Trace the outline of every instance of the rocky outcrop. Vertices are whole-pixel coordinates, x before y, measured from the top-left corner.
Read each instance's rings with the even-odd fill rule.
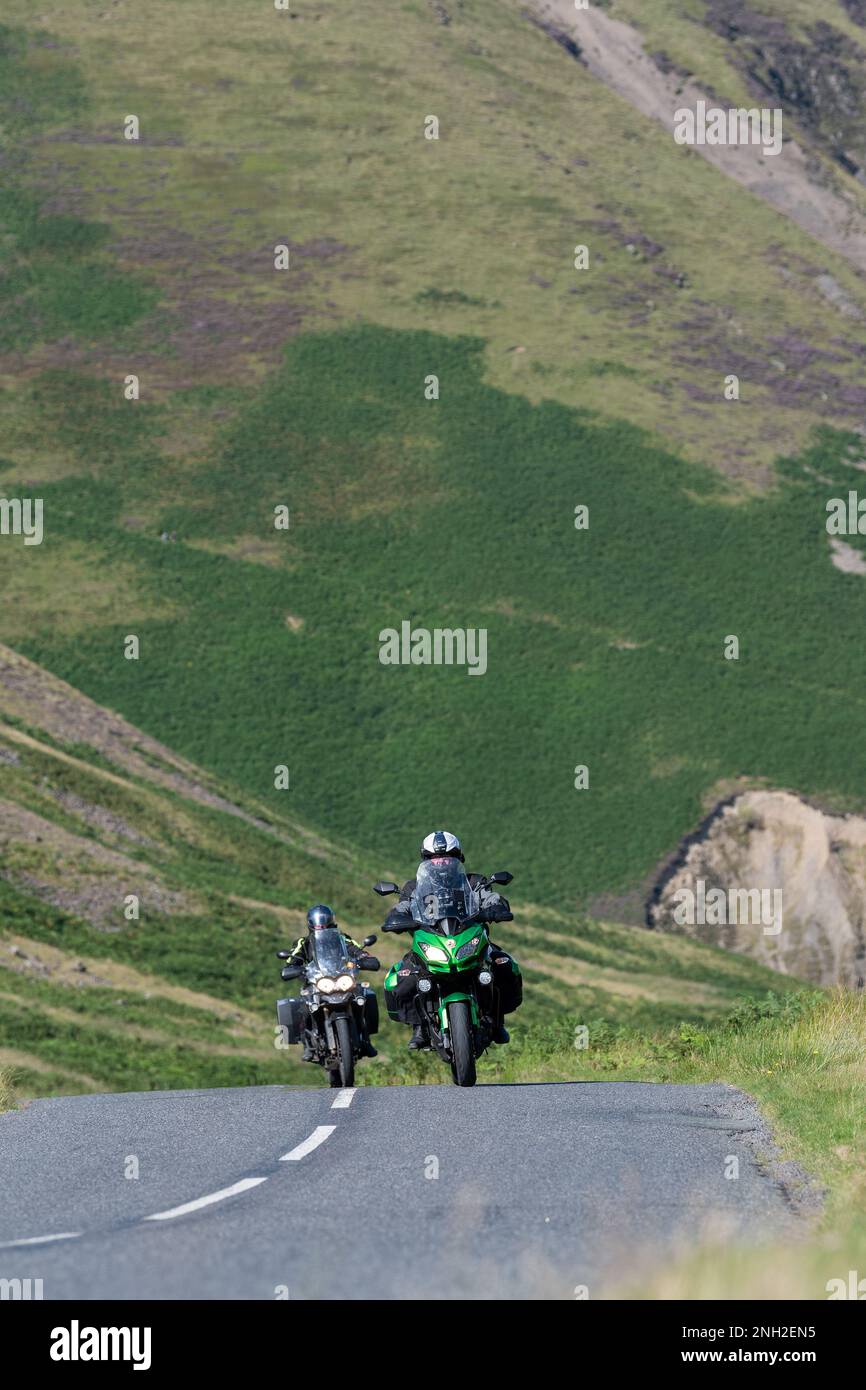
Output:
[[[866,818],[828,815],[789,792],[754,790],[721,803],[683,845],[657,881],[647,908],[648,927],[690,935],[758,960],[776,970],[823,985],[839,984],[858,989],[866,976]]]

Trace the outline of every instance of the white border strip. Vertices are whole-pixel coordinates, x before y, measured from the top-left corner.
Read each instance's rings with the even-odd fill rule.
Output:
[[[347,1108],[351,1105],[355,1092],[355,1088],[340,1089],[332,1102],[331,1109]]]

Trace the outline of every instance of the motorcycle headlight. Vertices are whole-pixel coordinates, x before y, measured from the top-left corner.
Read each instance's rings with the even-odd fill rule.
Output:
[[[449,957],[445,951],[438,947],[423,943],[422,948],[427,959],[431,961],[443,963],[448,963]]]
[[[354,977],[349,974],[342,974],[335,980],[336,988],[341,991],[346,991],[354,987]]]
[[[338,982],[330,977],[320,976],[316,982],[317,987],[321,993],[328,994],[335,992],[338,988]]]

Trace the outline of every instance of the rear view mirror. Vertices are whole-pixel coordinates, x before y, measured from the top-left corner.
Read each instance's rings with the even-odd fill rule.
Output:
[[[366,936],[363,940],[362,944],[364,948],[368,947],[376,943],[377,938],[376,934],[371,934]]]
[[[277,958],[280,959],[285,960],[290,958],[291,954],[290,950],[281,950],[276,953]]]
[[[489,882],[505,886],[513,880],[513,874],[507,871],[499,871],[490,876]]]
[[[393,893],[399,893],[399,886],[395,883],[389,881],[379,880],[373,887],[373,891],[382,896],[386,896]]]

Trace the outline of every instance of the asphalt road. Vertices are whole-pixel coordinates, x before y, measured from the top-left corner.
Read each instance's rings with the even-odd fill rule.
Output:
[[[776,1182],[755,1164],[746,1137],[763,1131],[760,1116],[748,1100],[730,1087],[627,1083],[360,1088],[352,1092],[280,1087],[86,1096],[34,1101],[22,1111],[0,1115],[0,1278],[42,1278],[44,1299],[117,1298],[575,1298],[583,1285],[591,1299],[648,1258],[652,1264],[700,1238],[707,1225],[749,1238],[793,1234],[798,1224]],[[731,1157],[739,1158],[739,1177],[726,1177]]]

